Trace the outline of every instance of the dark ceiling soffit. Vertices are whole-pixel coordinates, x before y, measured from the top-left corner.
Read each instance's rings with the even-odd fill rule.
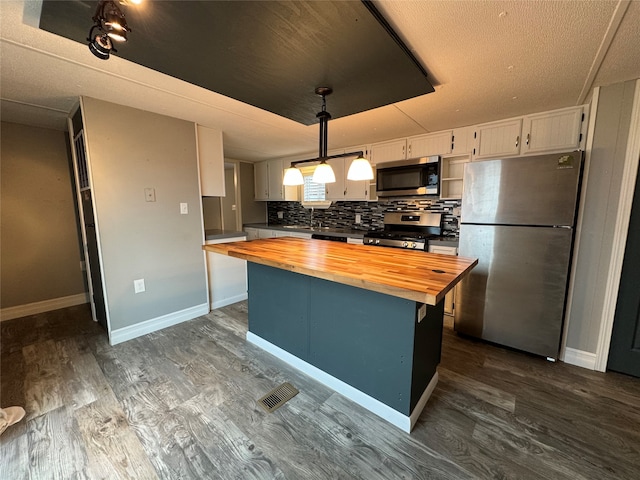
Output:
[[[387,32],[404,52],[422,73],[427,79],[428,75],[425,69],[392,27],[373,4],[371,0],[361,0],[364,5]],[[433,86],[430,92],[434,91]]]
[[[312,93],[317,86],[331,86],[335,90],[327,109],[334,119],[388,105],[433,92],[434,88],[428,80],[425,69],[369,0],[316,2],[303,0],[298,2],[260,1],[236,2],[184,2],[168,1],[148,3],[153,7],[141,12],[130,6],[124,13],[136,32],[118,54],[119,57],[306,125],[316,124],[317,97]],[[44,0],[40,21],[40,29],[86,44],[86,37],[96,0]],[[160,36],[156,33],[158,23],[174,33]],[[181,29],[179,22],[191,24],[191,29]],[[216,22],[211,22],[206,15],[217,15]],[[185,51],[198,54],[185,56]],[[256,44],[256,39],[268,40]],[[302,63],[307,58],[306,69]]]

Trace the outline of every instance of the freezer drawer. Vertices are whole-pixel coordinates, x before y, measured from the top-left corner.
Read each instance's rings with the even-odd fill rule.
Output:
[[[570,226],[574,225],[582,165],[582,151],[572,153],[513,158],[469,163],[465,165],[461,223],[485,224],[546,225],[566,225]]]
[[[461,225],[459,252],[461,256],[479,258],[478,264],[458,286],[454,322],[456,331],[529,352],[553,358],[557,358],[561,337],[573,234],[570,228],[505,226]]]

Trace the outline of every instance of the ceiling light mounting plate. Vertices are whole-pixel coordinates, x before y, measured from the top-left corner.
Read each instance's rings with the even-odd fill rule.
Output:
[[[324,97],[331,94],[333,91],[334,90],[330,87],[318,87],[314,90],[316,94],[321,96]]]

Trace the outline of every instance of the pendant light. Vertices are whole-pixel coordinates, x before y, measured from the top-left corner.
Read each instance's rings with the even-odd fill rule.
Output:
[[[347,175],[347,179],[353,181],[372,180],[374,177],[372,167],[368,160],[361,154],[351,163]]]
[[[296,166],[297,164],[320,161],[320,164],[315,168],[312,180],[315,183],[336,183],[335,174],[332,167],[325,162],[329,159],[356,156],[358,157],[352,162],[347,175],[347,180],[368,180],[373,179],[373,173],[372,168],[369,162],[363,155],[362,151],[327,156],[328,138],[328,122],[331,118],[330,113],[326,111],[326,96],[332,93],[331,87],[317,87],[314,92],[322,97],[322,109],[316,116],[319,120],[320,124],[319,139],[319,156],[315,159],[303,160],[291,162],[290,168],[285,169],[283,183],[286,186],[292,186],[303,185],[304,181],[302,174]]]

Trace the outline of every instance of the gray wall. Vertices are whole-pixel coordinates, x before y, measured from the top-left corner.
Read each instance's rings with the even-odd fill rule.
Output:
[[[203,217],[204,225],[205,229],[222,229],[221,202],[221,197],[202,197]]]
[[[239,180],[240,186],[242,224],[255,223],[264,223],[267,219],[267,202],[254,200],[254,167],[252,163],[240,162]]]
[[[85,293],[86,289],[80,263],[82,259],[77,228],[67,148],[67,137],[65,132],[1,122],[1,214],[0,219],[1,241],[1,307],[5,308]]]
[[[92,178],[96,221],[102,252],[105,289],[112,330],[118,329],[186,309],[207,304],[204,257],[201,248],[203,238],[194,124],[189,122],[85,97],[82,101],[88,157]],[[145,279],[146,293],[134,294],[133,280]],[[155,188],[156,202],[145,202],[144,188]],[[188,203],[189,215],[180,215],[180,202]]]
[[[635,80],[601,88],[596,109],[596,120],[592,147],[589,161],[585,195],[583,199],[583,219],[580,231],[579,246],[574,260],[575,264],[574,290],[569,315],[569,324],[566,343],[567,347],[591,353],[596,352],[603,311],[606,283],[612,253],[614,229],[617,211],[635,87]]]

